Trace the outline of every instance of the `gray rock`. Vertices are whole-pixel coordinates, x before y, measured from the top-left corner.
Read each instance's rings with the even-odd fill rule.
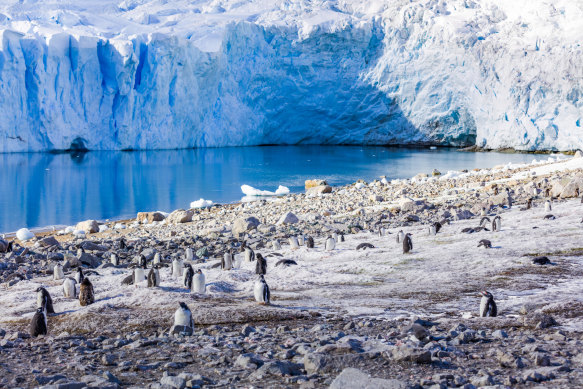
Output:
[[[474,376],[470,378],[470,380],[471,384],[477,387],[488,386],[493,385],[494,381],[490,375],[483,375],[479,376]]]
[[[386,379],[372,378],[364,372],[354,368],[345,368],[332,382],[329,388],[332,389],[404,389],[410,386],[406,382],[394,379]]]
[[[164,376],[160,381],[161,386],[162,385],[167,385],[172,388],[175,388],[182,389],[186,387],[186,380],[183,378],[179,376]]]
[[[431,353],[430,351],[415,347],[411,345],[405,344],[405,345],[394,347],[392,354],[392,359],[399,362],[408,361],[421,364],[424,363],[431,363]]]
[[[115,365],[116,358],[115,355],[111,354],[106,354],[102,356],[101,360],[102,364],[106,366],[110,366]]]
[[[232,228],[232,232],[234,236],[238,236],[254,229],[255,229],[259,226],[260,222],[256,217],[250,216],[249,217],[241,218],[236,219],[234,223]]]
[[[59,243],[57,239],[52,236],[47,236],[39,241],[40,245],[44,247],[59,246]]]
[[[543,353],[538,352],[534,354],[534,359],[533,357],[536,366],[544,367],[549,366],[551,365],[550,358],[548,355]]]
[[[259,356],[255,354],[251,353],[245,353],[247,354],[242,354],[238,356],[237,360],[235,362],[235,366],[238,366],[245,369],[255,369],[263,365],[263,362]]]
[[[64,383],[49,385],[47,385],[39,387],[39,389],[82,389],[88,387],[86,386],[88,385],[83,382],[67,382],[69,383]]]
[[[492,333],[492,337],[497,339],[501,339],[508,338],[508,334],[503,330],[497,330]]]
[[[137,215],[137,221],[142,224],[156,222],[163,221],[165,218],[164,214],[163,214],[159,212],[139,212]]]
[[[179,224],[191,222],[194,214],[195,213],[191,210],[186,210],[181,209],[173,211],[169,216],[168,216],[166,220],[168,224]]]
[[[307,373],[310,374],[318,373],[324,369],[330,361],[330,357],[324,354],[318,353],[307,353],[304,357],[304,367]]]
[[[108,250],[108,248],[102,245],[100,245],[91,241],[83,241],[79,246],[85,250],[90,251],[101,251],[103,252]]]
[[[89,266],[89,267],[94,268],[98,267],[101,263],[101,261],[98,257],[85,252],[82,252],[78,259],[80,263]]]
[[[147,248],[141,252],[141,256],[142,255],[147,259],[145,260],[149,261],[153,260],[156,253],[156,250],[153,248]]]
[[[56,375],[48,376],[44,376],[40,375],[35,377],[36,382],[40,385],[44,385],[49,384],[62,379],[66,379],[67,377],[63,375],[57,374]]]
[[[299,222],[299,220],[296,215],[295,215],[291,212],[287,212],[287,213],[281,216],[281,217],[276,224],[278,225],[287,224],[294,224]]]
[[[269,375],[278,376],[294,376],[302,374],[302,365],[294,363],[287,361],[271,361],[266,363],[257,370],[253,375],[253,376],[257,377]]]
[[[251,333],[256,332],[256,329],[252,326],[248,325],[244,325],[241,331],[241,334],[246,337],[247,335],[248,337]]]
[[[207,247],[203,247],[199,249],[198,249],[195,254],[198,258],[202,258],[207,257],[209,256],[209,252]]]
[[[331,193],[332,191],[332,187],[328,185],[321,185],[317,186],[306,189],[306,195],[316,195],[320,194]]]
[[[193,334],[193,330],[194,329],[189,326],[181,326],[177,325],[172,327],[170,331],[170,334],[175,335],[173,334],[178,334],[187,336],[191,336]]]

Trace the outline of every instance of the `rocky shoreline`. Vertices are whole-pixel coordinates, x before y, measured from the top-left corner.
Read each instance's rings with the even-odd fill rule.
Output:
[[[364,380],[372,387],[531,387],[542,383],[555,387],[573,387],[583,384],[583,354],[579,353],[583,334],[583,304],[576,296],[583,252],[576,241],[581,233],[578,212],[583,191],[583,158],[577,154],[574,158],[472,171],[420,174],[410,180],[379,180],[331,188],[323,182],[308,182],[306,193],[201,209],[179,210],[169,215],[155,212],[139,213],[136,219],[102,224],[89,220],[62,234],[45,233],[25,242],[15,240],[15,252],[0,254],[0,283],[3,295],[0,305],[0,387],[234,387],[361,387]],[[160,288],[120,284],[142,254],[150,264],[157,255],[165,265],[180,257],[207,275],[207,294],[192,294],[164,270]],[[241,257],[233,270],[224,271],[216,267],[227,250],[239,252],[243,242],[257,253],[263,253],[269,263],[266,277],[273,294],[271,306],[258,306],[253,300],[254,264],[245,263]],[[61,281],[53,280],[52,271],[58,262],[67,274],[79,266],[98,273],[90,276],[96,288],[96,304],[86,307],[62,297]],[[32,339],[26,329],[36,305],[35,289],[43,284],[53,296],[58,314],[49,317],[49,335]],[[195,317],[194,336],[168,335],[177,301],[187,301]],[[499,317],[478,318],[479,290],[490,290],[498,300]],[[394,240],[399,229],[413,234],[413,252],[406,255]],[[482,217],[502,216],[502,230],[494,232],[476,229]],[[313,236],[315,249],[290,246],[290,236]],[[334,234],[346,236],[333,251],[323,250],[326,237]],[[532,257],[544,255],[551,259],[548,266],[532,265]],[[492,241],[492,249],[476,248],[476,243],[484,237]],[[443,228],[435,236],[427,229],[437,221]],[[280,259],[292,259],[297,265],[276,265]],[[361,242],[374,246],[370,249],[355,249]],[[110,262],[112,254],[120,261],[116,266]],[[282,249],[272,247],[276,239]],[[544,209],[548,200],[553,210]]]

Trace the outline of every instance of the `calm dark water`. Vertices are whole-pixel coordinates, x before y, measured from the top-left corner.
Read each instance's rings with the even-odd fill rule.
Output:
[[[294,192],[303,191],[304,179],[323,178],[333,185],[350,183],[360,178],[370,180],[386,174],[387,178],[408,178],[420,172],[430,173],[435,167],[441,171],[491,167],[505,162],[530,162],[535,158],[532,154],[464,153],[449,149],[436,150],[348,146],[272,146],[137,152],[90,152],[82,155],[33,153],[29,154],[0,154],[0,232],[14,231],[23,227],[33,228],[54,225],[70,225],[82,220],[115,218],[133,216],[139,211],[168,211],[189,207],[190,202],[202,197],[220,203],[237,201],[243,196],[239,186],[246,184],[262,189],[274,191],[279,184],[287,186]]]

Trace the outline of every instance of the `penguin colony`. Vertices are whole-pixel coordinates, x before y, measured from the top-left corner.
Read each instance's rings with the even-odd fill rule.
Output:
[[[97,273],[93,271],[85,271],[78,266],[73,277],[66,277],[62,266],[58,264],[53,267],[53,280],[63,280],[63,297],[71,299],[79,298],[80,306],[87,306],[96,302],[93,286],[87,275]],[[161,282],[160,268],[170,266],[161,262],[160,254],[156,253],[147,274],[147,258],[142,254],[132,267],[134,271],[121,282],[127,285],[136,285],[146,280],[149,288],[159,287]],[[246,262],[255,262],[255,272],[258,277],[254,284],[253,290],[255,301],[260,304],[270,304],[270,290],[265,278],[267,271],[267,262],[265,258],[242,242],[240,250]],[[182,277],[182,284],[191,293],[202,294],[206,292],[205,276],[200,269],[194,270],[191,264],[184,264],[183,260],[175,258],[170,267],[170,275],[175,278]],[[47,289],[41,286],[37,290],[37,307],[30,324],[30,336],[46,335],[48,331],[48,315],[55,313],[52,299]],[[492,293],[483,290],[479,296],[481,297],[479,313],[481,317],[497,317],[497,307]],[[478,227],[468,228],[461,231],[470,233],[484,231],[501,232],[501,218],[498,214],[491,219],[485,215],[481,219]],[[191,311],[184,302],[180,302],[174,317],[174,325],[193,327],[194,323]],[[288,237],[289,248],[298,249],[302,246],[312,250],[315,246],[314,239],[310,236],[298,235]],[[404,255],[413,251],[412,235],[401,230],[396,235],[396,242],[402,244]],[[335,251],[337,241],[344,242],[345,238],[343,232],[335,232],[327,237],[324,243],[324,251]],[[231,270],[235,265],[234,251],[230,250],[224,253],[220,266],[222,270]],[[429,223],[428,232],[430,236],[437,235],[448,221]],[[8,253],[14,250],[13,243],[0,239],[0,252]],[[274,266],[290,266],[297,265],[296,261],[282,258]],[[539,265],[551,264],[547,257],[535,257],[533,263]],[[365,242],[358,245],[355,250],[375,249],[374,245]],[[492,248],[491,240],[481,239],[477,247]],[[391,234],[383,227],[378,227],[376,232],[380,238]],[[110,261],[113,266],[119,266],[119,257],[115,254],[111,254]],[[185,251],[186,261],[193,261],[194,255],[190,248]],[[281,243],[276,239],[270,244],[275,251],[281,249]],[[545,212],[551,212],[552,206],[548,199],[544,204]],[[123,238],[118,241],[120,249],[128,248],[127,243]],[[532,209],[532,198],[529,198],[526,209]],[[271,253],[267,256],[283,256],[278,253]],[[555,217],[552,215],[546,215],[547,220]],[[486,227],[491,224],[491,231]]]

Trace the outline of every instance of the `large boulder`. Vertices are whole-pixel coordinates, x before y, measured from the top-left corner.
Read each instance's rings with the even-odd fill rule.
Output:
[[[310,180],[305,180],[305,189],[307,190],[313,187],[322,186],[327,186],[327,182],[325,180],[319,179],[308,179]]]
[[[556,197],[560,196],[563,191],[571,181],[571,177],[559,177],[561,178],[556,178],[551,180],[550,185],[551,183],[551,196]]]
[[[408,387],[406,382],[394,379],[388,379],[372,378],[367,374],[355,368],[345,368],[334,380],[329,387],[329,389],[404,389]]]
[[[287,224],[294,224],[299,222],[299,221],[298,217],[291,212],[287,212],[286,214],[282,215],[282,216],[276,224],[278,225]]]
[[[77,223],[76,227],[75,228],[76,230],[83,231],[88,234],[89,233],[95,233],[99,232],[99,226],[96,220],[88,220],[81,222]]]
[[[583,177],[577,176],[570,180],[569,182],[560,193],[560,197],[563,198],[579,197],[583,192]]]
[[[174,211],[168,216],[167,221],[168,224],[179,224],[184,223],[191,222],[194,214],[195,213],[191,210],[186,210],[180,209]]]
[[[239,235],[257,228],[261,222],[257,218],[252,216],[241,218],[236,219],[234,223],[232,228],[232,232],[235,237]]]
[[[314,195],[327,193],[331,193],[332,191],[332,187],[328,185],[320,185],[316,186],[313,186],[309,188],[306,189],[306,194],[309,195]]]
[[[59,243],[57,239],[52,236],[47,236],[39,241],[39,242],[42,247],[46,247],[59,246]]]
[[[79,263],[83,264],[92,268],[95,268],[101,265],[101,261],[99,257],[84,252],[78,257]]]
[[[163,221],[165,218],[164,214],[160,212],[139,212],[137,215],[137,221],[142,224],[145,224],[155,222]]]

